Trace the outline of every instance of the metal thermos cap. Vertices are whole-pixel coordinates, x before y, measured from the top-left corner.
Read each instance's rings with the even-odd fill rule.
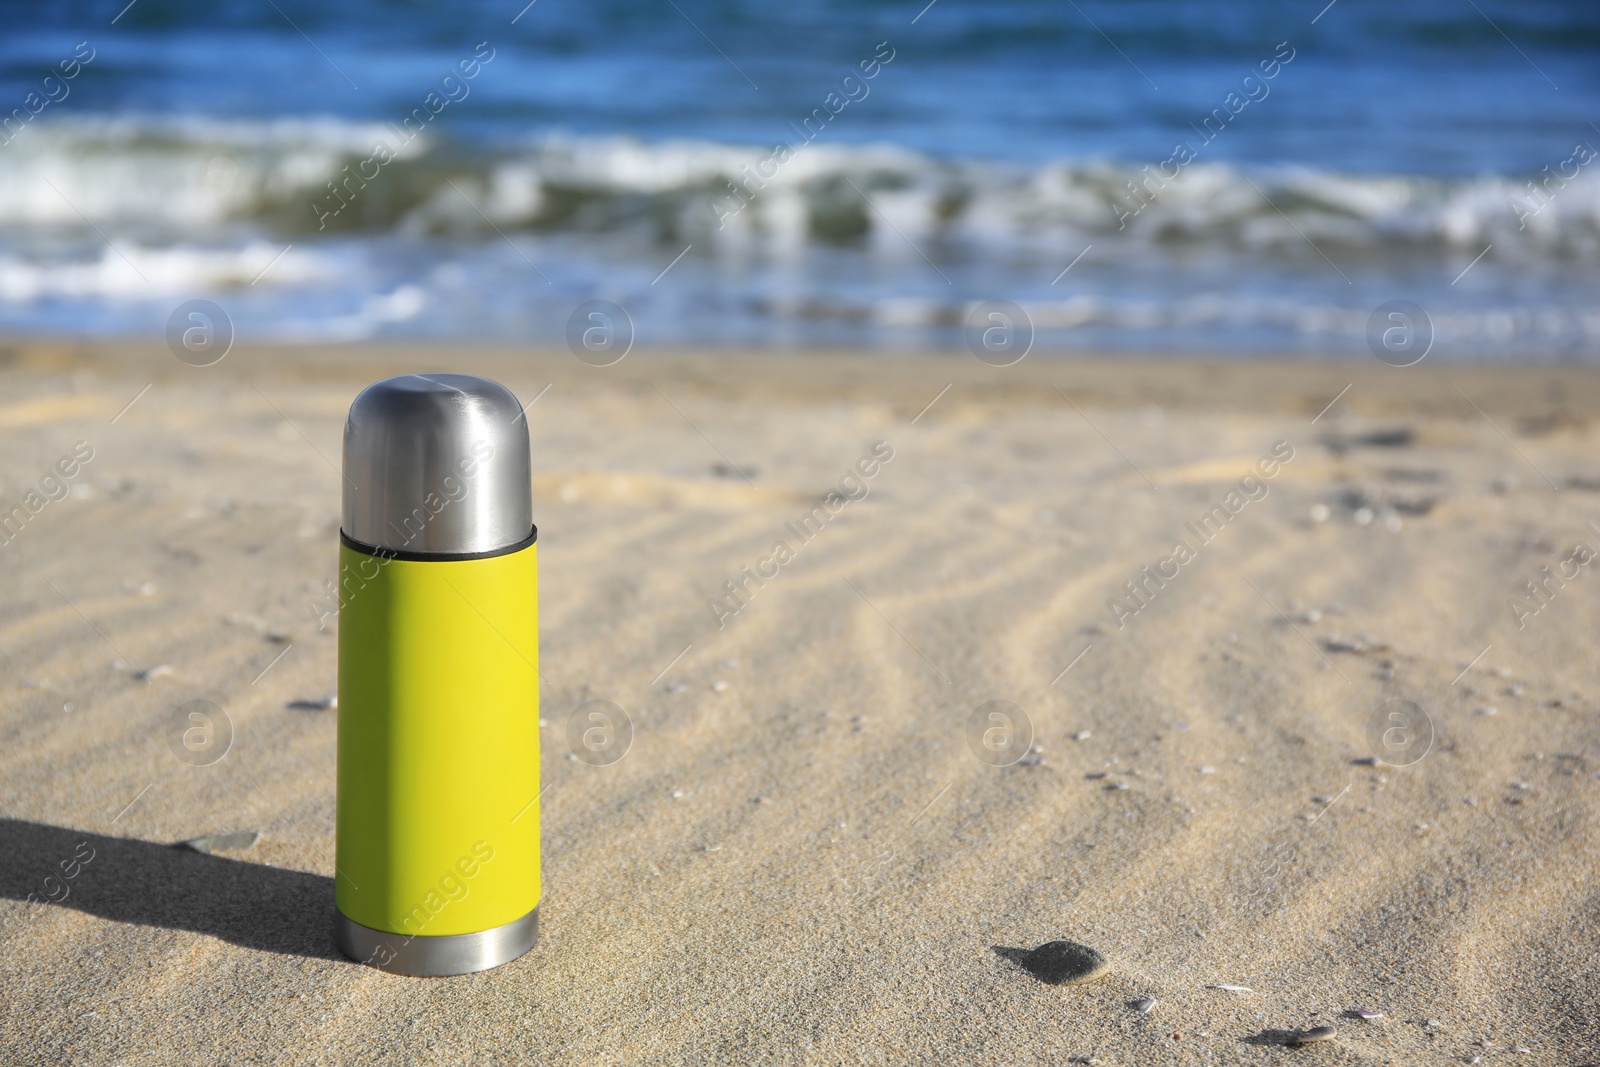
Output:
[[[351,405],[344,431],[342,530],[346,537],[360,544],[399,553],[454,556],[495,553],[530,539],[532,518],[529,436],[522,407],[512,392],[494,381],[469,375],[432,373],[403,375],[379,381],[362,391]]]

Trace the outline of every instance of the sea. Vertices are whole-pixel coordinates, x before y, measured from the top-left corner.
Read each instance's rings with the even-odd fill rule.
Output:
[[[881,353],[968,347],[999,308],[1030,350],[1369,357],[1394,328],[1424,332],[1432,360],[1586,362],[1600,358],[1600,8],[1591,0],[846,0],[775,3],[749,0],[257,0],[7,3],[0,16],[0,333],[60,338],[159,339],[194,300],[220,308],[239,341],[565,345],[599,322],[638,346],[751,350],[846,348]]]

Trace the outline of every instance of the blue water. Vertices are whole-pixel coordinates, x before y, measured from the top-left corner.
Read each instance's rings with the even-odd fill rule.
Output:
[[[1403,297],[1427,309],[1439,357],[1593,358],[1600,353],[1600,92],[1600,4],[1551,0],[1204,2],[1200,0],[764,4],[703,0],[506,3],[118,3],[0,4],[0,141],[0,330],[104,336],[159,336],[175,305],[199,297],[222,305],[242,338],[311,340],[398,337],[559,342],[577,305],[598,297],[625,307],[640,344],[958,346],[975,303],[1010,299],[1034,322],[1040,348],[1363,352],[1372,309]]]

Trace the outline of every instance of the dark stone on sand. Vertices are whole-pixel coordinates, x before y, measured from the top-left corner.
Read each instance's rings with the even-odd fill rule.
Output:
[[[1336,1029],[1332,1026],[1325,1025],[1297,1032],[1289,1043],[1293,1045],[1300,1045],[1329,1040],[1335,1036]]]
[[[1049,942],[1032,949],[1026,949],[994,945],[992,950],[1002,957],[1020,966],[1041,982],[1054,985],[1077,985],[1092,982],[1104,976],[1109,969],[1109,962],[1101,953],[1091,947],[1070,941],[1062,940]]]
[[[1305,1045],[1334,1039],[1336,1032],[1334,1027],[1325,1025],[1305,1030],[1292,1030],[1268,1029],[1243,1039],[1245,1044],[1261,1046],[1277,1046],[1295,1048]]]

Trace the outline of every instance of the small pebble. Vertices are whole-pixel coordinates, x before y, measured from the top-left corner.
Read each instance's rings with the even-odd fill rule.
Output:
[[[1289,1043],[1293,1045],[1301,1045],[1330,1040],[1334,1037],[1336,1032],[1334,1027],[1325,1025],[1301,1031],[1295,1034]]]
[[[1496,706],[1486,705],[1475,709],[1474,714],[1481,717],[1488,717],[1497,714],[1497,710]]]
[[[258,842],[260,835],[258,831],[241,831],[229,833],[201,836],[176,843],[173,847],[204,854],[211,854],[221,851],[235,851],[249,849]]]
[[[711,685],[714,692],[722,692],[728,689],[729,685],[726,681],[718,680]]]
[[[292,701],[288,706],[292,709],[310,711],[324,711],[338,708],[337,694],[330,694],[321,697]]]
[[[1104,977],[1109,969],[1109,962],[1101,953],[1091,947],[1070,941],[1061,940],[1043,944],[1030,951],[1012,954],[1007,957],[1020,964],[1039,980],[1054,985],[1078,985],[1090,983]]]
[[[685,690],[686,686],[680,683],[670,683],[665,686],[665,692],[670,694],[679,692]]]
[[[1141,998],[1132,1003],[1133,1009],[1141,1014],[1147,1014],[1151,1012],[1155,1006],[1157,1002],[1155,998]]]
[[[1240,993],[1254,993],[1250,987],[1232,984],[1213,984],[1205,987],[1207,988]]]
[[[1522,686],[1514,684],[1506,687],[1503,691],[1506,695],[1515,697],[1523,694],[1524,690]]]
[[[1198,773],[1203,774],[1214,774],[1216,769],[1213,767],[1208,765],[1206,766],[1202,766],[1198,768]]]
[[[1331,516],[1331,510],[1328,505],[1319,503],[1311,507],[1309,513],[1310,517],[1313,522],[1320,523],[1328,521]]]
[[[1090,731],[1086,730],[1080,730],[1073,734],[1072,737],[1074,741],[1083,741],[1089,739],[1092,735]]]
[[[1368,1021],[1385,1017],[1384,1013],[1375,1009],[1363,1008],[1356,1008],[1353,1012],[1357,1017]]]
[[[166,664],[161,664],[139,672],[137,677],[142,681],[149,683],[159,678],[174,676],[176,672],[174,668]]]

